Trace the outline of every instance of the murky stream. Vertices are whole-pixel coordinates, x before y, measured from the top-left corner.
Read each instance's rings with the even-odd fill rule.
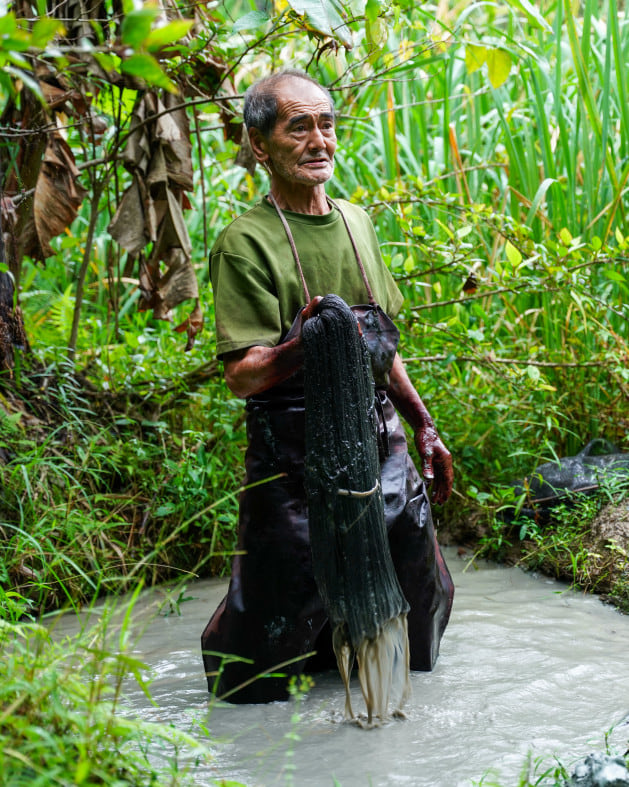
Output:
[[[342,787],[408,785],[415,787],[468,787],[485,776],[487,785],[496,779],[504,787],[516,786],[528,752],[551,767],[553,753],[566,765],[590,751],[603,749],[605,733],[613,727],[609,742],[622,753],[629,742],[629,619],[591,597],[567,590],[565,585],[515,569],[486,564],[473,569],[451,549],[445,552],[456,586],[453,614],[442,644],[441,655],[435,672],[411,674],[413,692],[406,718],[369,731],[342,722],[343,686],[335,672],[317,677],[317,684],[299,709],[299,723],[294,723],[295,706],[288,702],[261,706],[209,706],[200,657],[199,634],[225,590],[226,581],[190,582],[177,614],[156,614],[165,592],[152,590],[142,597],[135,610],[138,625],[145,626],[134,654],[152,668],[154,708],[133,681],[128,682],[128,698],[133,710],[147,720],[165,722],[190,731],[198,720],[206,724],[217,746],[213,766],[204,766],[195,772],[199,786],[221,778],[237,780],[249,786],[293,784],[297,787],[321,787],[338,783]],[[57,636],[68,631],[77,622],[68,618],[56,627]],[[354,708],[364,707],[356,679]]]

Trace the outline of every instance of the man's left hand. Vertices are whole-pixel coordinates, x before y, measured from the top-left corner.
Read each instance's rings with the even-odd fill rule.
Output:
[[[442,442],[434,426],[427,425],[418,428],[415,432],[414,439],[415,444],[422,461],[422,473],[425,481],[431,492],[432,502],[440,504],[445,502],[451,494],[453,486],[453,468],[451,455]]]

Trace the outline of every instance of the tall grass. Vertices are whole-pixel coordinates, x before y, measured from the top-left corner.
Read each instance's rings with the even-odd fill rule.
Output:
[[[147,398],[112,417],[99,408],[99,399],[88,401],[71,374],[60,377],[52,372],[32,376],[33,391],[45,386],[47,399],[42,398],[35,423],[22,412],[0,418],[1,478],[3,493],[0,508],[2,583],[30,599],[40,609],[69,605],[77,606],[104,592],[118,592],[127,588],[131,576],[151,583],[179,576],[184,572],[207,573],[224,568],[234,543],[235,493],[240,485],[239,441],[232,442],[234,427],[229,406],[219,414],[216,402],[203,395],[197,405],[206,411],[194,428],[177,429],[177,416],[170,411],[153,413],[142,410]]]
[[[529,471],[541,459],[575,451],[599,433],[623,445],[627,430],[627,245],[626,235],[628,115],[623,58],[629,44],[628,15],[614,0],[587,0],[576,17],[570,3],[558,0],[542,9],[551,31],[539,28],[513,6],[469,3],[399,9],[382,52],[368,52],[363,42],[343,58],[329,50],[314,63],[309,47],[278,37],[266,43],[265,53],[252,52],[234,87],[240,92],[255,75],[290,52],[295,65],[307,66],[331,86],[340,112],[337,174],[330,189],[371,209],[385,257],[408,299],[401,319],[404,351],[410,370],[456,456],[459,489],[485,487]],[[206,252],[220,228],[268,188],[264,173],[251,177],[233,163],[234,145],[225,141],[211,114],[201,116],[195,172],[197,187],[189,222],[207,327],[191,353],[183,354],[178,335],[134,310],[138,292],[131,278],[116,282],[99,274],[100,263],[115,256],[115,269],[125,267],[103,232],[98,237],[96,264],[88,271],[87,291],[91,293],[77,354],[91,382],[135,403],[116,415],[116,428],[137,430],[130,440],[125,435],[110,456],[133,476],[142,463],[159,465],[165,493],[180,496],[161,503],[150,488],[148,472],[142,483],[127,485],[132,503],[122,516],[137,526],[155,511],[168,512],[164,521],[187,521],[194,505],[238,487],[243,431],[235,420],[240,409],[215,379],[202,377],[214,353],[212,294],[208,285]],[[38,352],[48,359],[62,348],[71,320],[73,268],[65,257],[80,259],[80,238],[59,240],[61,254],[43,269],[26,269],[24,306]],[[511,72],[502,84],[493,88],[486,65],[471,71],[466,55],[472,45],[510,56]],[[102,476],[109,474],[115,493],[124,485],[103,459]],[[110,194],[103,195],[102,231],[108,218]],[[67,489],[83,481],[66,476]],[[188,492],[205,488],[198,501]],[[233,506],[225,519],[233,526]],[[77,234],[88,219],[77,221]]]
[[[181,787],[195,783],[193,776],[179,758],[184,751],[188,761],[205,761],[211,758],[210,751],[189,733],[165,724],[150,723],[135,718],[123,707],[121,685],[132,674],[148,694],[148,676],[145,666],[132,655],[133,639],[130,622],[136,596],[132,599],[122,622],[115,646],[109,629],[113,610],[105,611],[98,623],[71,637],[57,638],[45,627],[33,622],[0,620],[0,643],[7,657],[2,660],[0,688],[0,769],[2,783],[14,787],[62,785],[115,785],[119,787],[146,785]],[[22,617],[29,607],[15,594],[2,611],[10,617]]]
[[[401,33],[391,38],[388,56],[394,60],[382,83],[362,89],[342,121],[338,189],[371,206],[386,256],[407,297],[404,348],[411,371],[457,455],[459,472],[468,478],[483,476],[486,483],[528,470],[542,457],[575,452],[591,437],[603,434],[622,445],[627,438],[627,375],[624,360],[629,340],[625,302],[628,293],[626,232],[627,110],[622,54],[629,45],[629,22],[613,3],[585,2],[581,17],[575,17],[568,2],[545,9],[553,34],[533,28],[508,7],[460,4],[452,16],[441,20],[440,39],[448,45],[416,45],[411,60],[399,55],[410,47]],[[498,48],[511,56],[511,74],[501,86],[492,88],[485,68],[469,73],[464,55],[469,44]],[[470,272],[478,283],[464,290]]]

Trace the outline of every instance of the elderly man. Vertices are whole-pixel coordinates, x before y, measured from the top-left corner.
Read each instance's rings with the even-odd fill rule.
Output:
[[[229,590],[201,636],[209,690],[234,702],[264,702],[287,697],[288,676],[334,663],[325,614],[313,576],[304,481],[304,417],[302,324],[315,313],[322,296],[333,292],[354,308],[371,353],[381,434],[381,482],[391,554],[400,585],[410,607],[408,618],[411,669],[432,670],[452,604],[453,585],[436,541],[426,489],[411,460],[397,410],[412,427],[425,478],[436,503],[444,502],[452,492],[452,461],[396,350],[398,335],[390,320],[401,308],[403,297],[381,258],[373,226],[363,210],[347,202],[331,203],[323,185],[332,177],[336,144],[334,107],[328,91],[302,72],[282,71],[258,82],[245,93],[244,118],[253,152],[270,177],[270,192],[263,200],[224,229],[211,252],[211,274],[216,310],[217,350],[230,391],[247,401],[246,490],[240,499],[238,552],[235,556]],[[317,651],[316,664],[306,656]],[[251,486],[274,475],[276,480]]]

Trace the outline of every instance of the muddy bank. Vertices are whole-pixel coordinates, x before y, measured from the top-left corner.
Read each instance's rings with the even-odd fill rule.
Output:
[[[453,514],[446,508],[443,522],[439,525],[438,536],[441,543],[458,546],[460,553],[467,555],[478,554],[508,565],[518,565],[566,582],[582,590],[595,593],[624,612],[629,612],[629,498],[598,505],[598,513],[580,517],[577,513],[574,523],[566,527],[565,518],[558,517],[543,525],[531,521],[527,531],[521,520],[515,523],[492,523],[486,511],[468,509],[459,514]],[[595,509],[597,503],[590,497],[589,507]]]

